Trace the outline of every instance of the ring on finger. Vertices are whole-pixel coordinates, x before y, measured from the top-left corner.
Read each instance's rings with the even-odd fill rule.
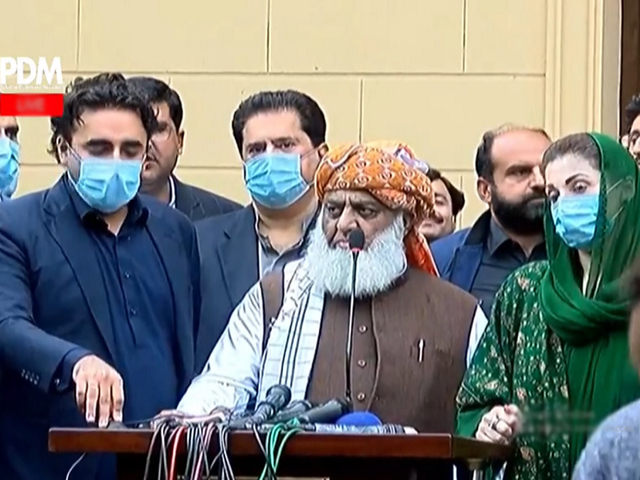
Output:
[[[490,428],[488,429],[494,430],[498,423],[500,419],[499,418],[496,414],[490,421],[488,427]]]

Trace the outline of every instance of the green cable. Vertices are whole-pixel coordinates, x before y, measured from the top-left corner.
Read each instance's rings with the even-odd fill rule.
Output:
[[[275,474],[283,454],[284,449],[289,439],[303,430],[297,426],[300,424],[295,420],[286,424],[276,424],[268,433],[265,440],[265,449],[267,453],[267,462],[260,476],[259,480],[266,480],[267,476],[272,472]],[[282,432],[282,437],[279,436]]]
[[[276,424],[267,434],[265,441],[265,448],[267,455],[267,463],[264,468],[261,475],[259,480],[266,480],[267,476],[271,477],[271,472],[275,472],[275,469],[273,467],[274,448],[273,444],[276,439],[279,432],[284,426],[281,424]]]
[[[277,456],[275,460],[274,468],[274,472],[276,471],[283,453],[285,447],[288,440],[298,433],[303,430],[293,427],[283,436]]]

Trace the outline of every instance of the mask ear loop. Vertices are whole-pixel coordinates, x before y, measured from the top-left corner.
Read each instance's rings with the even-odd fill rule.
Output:
[[[58,150],[59,162],[60,164],[60,160],[63,156],[72,158],[78,165],[78,176],[79,178],[81,173],[83,162],[82,158],[69,143],[60,136],[56,140],[56,146]],[[67,165],[66,173],[70,182],[75,185],[76,181],[71,173],[71,171]]]

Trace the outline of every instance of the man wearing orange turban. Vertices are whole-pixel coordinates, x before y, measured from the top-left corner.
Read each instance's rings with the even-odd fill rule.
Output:
[[[397,142],[372,142],[367,144],[340,146],[330,151],[324,158],[316,174],[316,191],[321,202],[327,192],[338,190],[349,190],[354,189],[367,191],[380,202],[392,210],[403,210],[408,220],[405,243],[409,264],[437,276],[437,269],[426,240],[417,229],[424,219],[433,213],[434,195],[430,181],[426,174],[429,168],[426,164],[417,159],[412,150],[407,146]]]
[[[240,401],[263,401],[270,386],[283,383],[291,389],[293,400],[305,399],[317,404],[345,395],[346,367],[351,376],[349,399],[355,410],[369,410],[384,422],[410,426],[422,432],[452,433],[454,429],[455,397],[471,354],[488,321],[473,296],[438,277],[428,247],[415,229],[433,207],[433,193],[425,172],[428,168],[406,147],[355,144],[336,148],[324,156],[316,172],[315,186],[320,202],[319,218],[310,235],[303,260],[287,264],[283,271],[268,274],[247,295],[234,312],[202,375],[195,380],[178,408],[189,414],[206,414],[216,407],[237,408]],[[364,233],[364,246],[359,253],[355,281],[352,277],[353,263],[348,234],[358,228]],[[352,357],[344,354],[350,315],[350,294],[355,295]]]

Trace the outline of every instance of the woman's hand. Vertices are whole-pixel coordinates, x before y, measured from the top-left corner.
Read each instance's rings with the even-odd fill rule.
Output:
[[[497,406],[491,409],[488,413],[484,415],[479,425],[475,435],[476,439],[488,442],[508,445],[522,429],[522,414],[516,405],[507,405],[505,406]]]

